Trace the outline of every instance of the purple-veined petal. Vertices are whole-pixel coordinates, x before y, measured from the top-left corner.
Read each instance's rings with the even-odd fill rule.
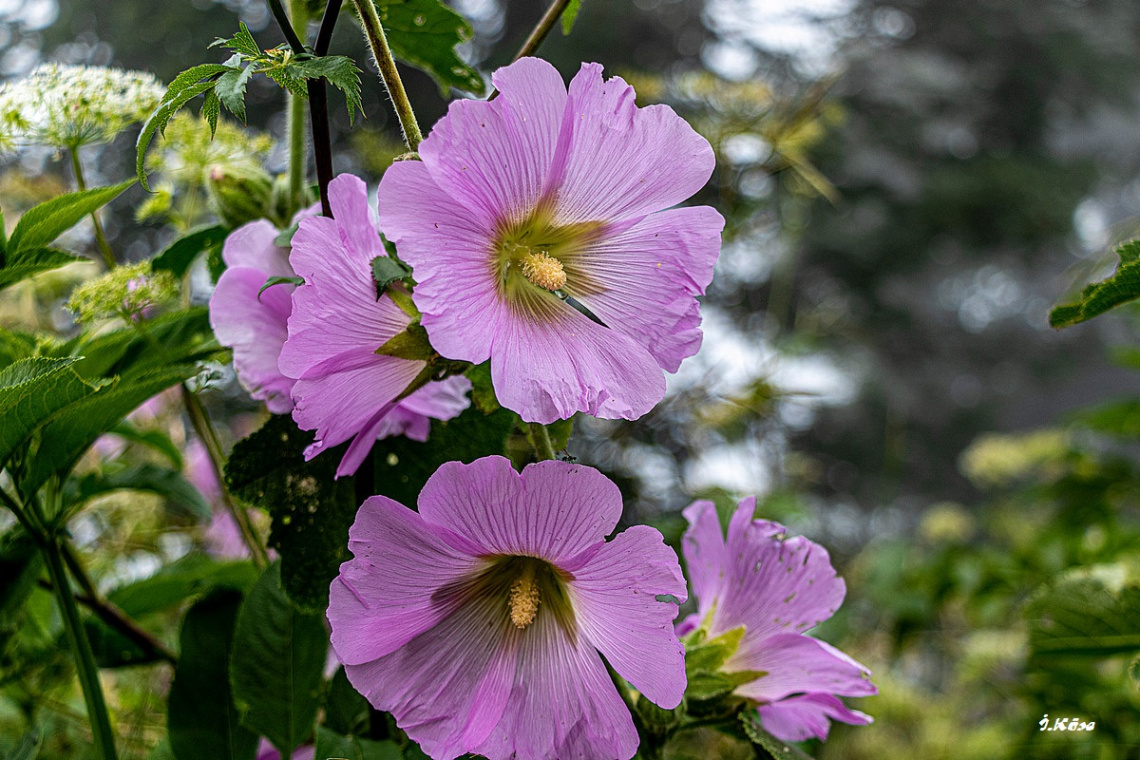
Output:
[[[342,174],[333,179],[329,184],[328,191],[330,208],[344,238],[344,245],[357,259],[366,261],[369,265],[374,258],[387,255],[378,235],[378,218],[376,212],[368,201],[367,188],[364,182],[354,175]]]
[[[537,556],[556,564],[565,559],[570,559],[603,540],[616,524],[622,509],[620,490],[610,480],[593,468],[556,460],[545,461],[529,465],[520,474],[513,469],[508,459],[492,455],[467,464],[452,462],[444,463],[423,486],[418,502],[420,514],[430,523],[466,538],[488,554]]]
[[[604,220],[614,220],[640,216],[674,206],[700,190],[711,175],[716,161],[710,144],[667,106],[636,107],[634,90],[618,76],[603,82],[600,64],[585,63],[569,85],[569,99],[559,140],[565,143],[564,165],[554,167],[551,174],[558,180],[553,190],[556,224]]]
[[[653,702],[666,709],[672,709],[680,703],[686,686],[684,651],[672,627],[678,604],[686,599],[685,583],[675,554],[664,544],[660,533],[652,527],[639,525],[626,530],[604,545],[580,567],[573,563],[565,567],[575,578],[569,583],[580,628],[618,672]],[[673,596],[676,601],[659,601],[657,595]]]
[[[665,391],[664,376],[656,361],[644,346],[620,332],[596,324],[567,305],[558,304],[557,317],[550,321],[527,321],[517,318],[505,322],[494,339],[491,360],[492,382],[501,405],[519,413],[524,421],[548,424],[580,411],[606,419],[637,419],[646,413],[663,398]]]
[[[222,256],[227,267],[244,267],[258,270],[265,273],[266,278],[273,276],[292,276],[294,273],[289,263],[288,249],[278,247],[275,243],[278,232],[268,220],[256,220],[236,229],[227,237],[223,247]]]
[[[454,607],[436,602],[434,596],[439,590],[476,571],[485,561],[457,551],[442,540],[420,515],[386,497],[373,495],[363,503],[350,530],[348,547],[354,558],[342,564],[338,578],[331,583],[328,618],[332,631],[332,644],[339,660],[346,665],[358,665],[387,655],[439,623],[454,611]]]
[[[694,614],[695,626],[688,618],[681,624],[687,626],[684,631],[678,630],[679,635],[685,635],[699,626],[704,616],[713,606],[724,588],[726,571],[729,566],[729,559],[714,502],[701,500],[694,502],[682,512],[690,525],[682,540],[682,550],[690,583],[699,604],[698,613]],[[744,500],[755,504],[755,498]]]
[[[696,353],[701,343],[699,304],[695,297],[704,293],[712,278],[713,268],[720,251],[720,234],[725,222],[719,213],[706,206],[670,210],[650,215],[635,225],[612,237],[605,237],[574,256],[573,266],[585,272],[601,292],[579,297],[611,329],[625,333],[646,347],[663,369],[675,373],[683,359]]]
[[[849,696],[864,696],[878,693],[869,678],[867,669],[834,647],[810,637],[796,634],[781,634],[761,639],[752,638],[746,629],[746,635],[736,653],[724,665],[725,671],[762,670],[765,675],[738,687],[735,694],[764,702],[775,701],[799,692],[824,692]]]
[[[859,711],[849,709],[837,698],[829,694],[812,693],[787,698],[771,704],[760,706],[759,713],[764,729],[782,741],[801,741],[813,738],[826,740],[829,730],[829,719],[856,725],[865,725],[873,722],[871,717]]]

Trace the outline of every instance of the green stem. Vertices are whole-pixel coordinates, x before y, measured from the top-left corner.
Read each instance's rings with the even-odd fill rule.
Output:
[[[223,472],[224,453],[216,432],[198,396],[182,384],[181,388],[184,404],[196,433],[206,449],[214,473],[220,486],[223,503],[231,513],[251,554],[255,567],[263,568],[268,565],[267,553],[252,525],[247,511],[235,501],[225,484]]]
[[[374,4],[373,0],[352,0],[360,17],[383,82],[388,92],[401,125],[407,147],[411,152],[415,152],[423,138],[411,105],[404,88]]]
[[[109,715],[99,679],[98,666],[81,620],[75,598],[68,580],[62,557],[61,539],[58,535],[50,535],[44,547],[44,552],[50,577],[60,609],[67,637],[76,660],[78,674],[90,721],[95,745],[102,760],[118,760]],[[46,522],[34,502],[28,502],[40,523]]]
[[[306,165],[306,143],[305,114],[308,107],[306,99],[290,93],[289,98],[289,217],[300,208]],[[305,0],[290,0],[290,15],[293,28],[303,39],[309,20],[308,6]]]
[[[549,432],[545,425],[538,423],[528,423],[529,435],[536,454],[539,460],[552,460],[556,458]]]
[[[106,238],[104,230],[97,211],[93,211],[90,216],[93,222],[97,246],[108,269],[113,269],[117,264],[114,254]],[[74,175],[78,191],[83,191],[87,189],[77,148],[68,150]]]
[[[513,61],[517,61],[522,58],[533,54],[551,30],[569,4],[569,0],[554,0],[515,56]]]

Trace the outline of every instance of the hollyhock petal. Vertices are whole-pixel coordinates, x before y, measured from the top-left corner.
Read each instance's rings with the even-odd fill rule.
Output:
[[[826,740],[829,730],[829,719],[856,725],[865,725],[874,722],[871,717],[859,711],[849,709],[837,698],[829,694],[813,693],[788,698],[759,708],[761,722],[765,730],[782,741],[802,741],[813,738]]]
[[[546,424],[569,417],[580,411],[605,419],[637,419],[651,409],[665,396],[665,380],[653,356],[640,343],[617,331],[603,328],[566,305],[554,322],[528,322],[513,320],[495,337],[491,360],[492,382],[501,405],[518,412],[524,421]]]
[[[268,220],[258,220],[244,225],[233,231],[226,239],[221,256],[227,267],[244,267],[264,271],[267,277],[274,276],[292,276],[293,272],[288,260],[288,249],[278,247],[275,242],[279,232]]]
[[[401,407],[408,411],[422,416],[440,420],[449,420],[459,415],[471,404],[467,395],[472,389],[471,381],[462,376],[452,376],[441,381],[429,383],[401,401]]]
[[[418,500],[419,511],[426,521],[471,540],[488,554],[537,556],[556,564],[565,558],[572,558],[601,541],[615,526],[622,510],[620,490],[608,478],[592,468],[556,460],[533,463],[518,474],[505,457],[491,456],[466,464],[451,462],[443,464],[424,485]]]
[[[731,564],[725,571],[734,580],[720,596],[714,617],[713,630],[719,633],[743,624],[748,628],[750,636],[760,639],[785,632],[802,633],[832,616],[842,603],[845,593],[845,585],[832,566],[826,549],[804,537],[778,538],[787,532],[780,524],[752,520],[753,501],[745,500],[739,506],[730,524],[726,548]]]
[[[697,627],[723,591],[726,578],[726,569],[729,563],[723,535],[713,501],[696,501],[685,509],[683,514],[690,526],[682,538],[682,550],[690,583],[699,602],[696,626],[691,626],[683,633],[678,629],[678,635],[684,635]],[[683,625],[691,623],[687,618]],[[756,499],[747,500],[754,504]]]
[[[434,602],[433,594],[482,566],[483,560],[458,552],[441,539],[419,514],[383,496],[372,496],[363,503],[350,530],[348,547],[355,558],[342,564],[339,576],[331,584],[328,618],[332,631],[332,645],[340,661],[347,665],[358,665],[389,654],[437,624],[454,611],[452,607]]]
[[[366,184],[355,175],[343,174],[333,179],[328,185],[328,194],[331,212],[343,236],[346,249],[352,252],[358,260],[363,259],[370,263],[375,258],[387,255],[377,233],[379,228],[377,214],[368,201]]]
[[[469,744],[482,742],[500,720],[510,694],[517,654],[514,648],[502,646],[508,624],[502,609],[488,600],[476,599],[464,605],[433,627],[420,634],[392,653],[369,662],[346,666],[346,674],[353,686],[377,708],[393,713],[399,726],[434,760],[451,760],[474,749]]]
[[[581,566],[572,563],[564,567],[575,576],[570,585],[581,629],[617,672],[653,702],[667,710],[680,704],[686,685],[683,648],[672,629],[678,602],[683,603],[686,597],[686,587],[676,556],[663,542],[661,534],[650,526],[632,526],[604,545]],[[657,595],[669,595],[677,600],[660,601]],[[647,646],[656,653],[652,659],[646,657]]]
[[[537,760],[601,759],[628,760],[636,751],[638,739],[632,719],[596,650],[582,641],[573,642],[551,614],[541,614],[519,643],[518,670],[510,699],[498,725],[486,740],[471,750],[492,760],[509,760],[516,757]]]
[[[635,91],[618,76],[603,82],[601,64],[585,63],[569,85],[569,99],[560,139],[567,142],[564,166],[553,169],[561,176],[555,194],[556,222],[562,224],[599,220],[613,220],[639,216],[674,206],[700,190],[712,174],[716,161],[710,144],[668,106],[635,107]]]
[[[781,634],[758,640],[749,636],[746,628],[746,636],[737,652],[726,662],[725,669],[729,671],[751,670],[764,671],[765,675],[738,687],[735,694],[764,702],[774,701],[798,692],[824,692],[850,696],[864,696],[878,693],[870,681],[867,669],[834,647],[810,637],[796,634]]]
[[[713,268],[720,251],[720,234],[725,222],[720,214],[708,206],[668,210],[654,214],[613,237],[604,238],[574,257],[573,266],[585,272],[593,283],[601,287],[601,292],[579,297],[607,325],[641,342],[665,371],[676,372],[683,359],[695,354],[701,343],[699,304],[694,296],[703,295],[712,278]]]
[[[553,160],[567,98],[566,88],[559,73],[547,62],[534,58],[525,58],[513,65],[497,71],[492,78],[501,95],[494,101],[456,100],[450,105],[447,116],[434,126],[429,139],[420,146],[420,156],[435,182],[454,199],[469,208],[489,228],[503,220],[522,221],[539,201]]]

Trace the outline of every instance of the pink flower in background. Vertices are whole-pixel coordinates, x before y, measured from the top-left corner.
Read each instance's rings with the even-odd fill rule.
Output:
[[[275,748],[263,737],[260,741],[257,752],[256,760],[281,760],[281,753]],[[314,745],[300,747],[292,753],[291,760],[314,760],[316,749]]]
[[[492,75],[501,96],[492,101],[456,100],[419,148],[420,161],[397,162],[386,171],[379,188],[380,227],[416,271],[414,299],[434,348],[451,359],[491,363],[492,381],[499,401],[529,421],[547,423],[584,411],[603,418],[638,418],[660,401],[666,388],[662,370],[672,372],[701,345],[698,297],[708,287],[719,250],[723,218],[709,206],[669,209],[698,191],[710,177],[715,159],[708,143],[667,106],[635,107],[633,90],[618,77],[603,81],[599,64],[584,64],[567,89],[556,69],[542,60],[526,57]]]
[[[487,457],[468,464],[446,462],[427,482],[418,499],[418,513],[380,495],[365,500],[350,531],[351,560],[343,564],[331,587],[329,614],[333,647],[353,685],[379,709],[392,712],[398,723],[433,759],[450,760],[469,751],[494,760],[587,757],[629,759],[638,747],[637,731],[600,655],[647,698],[668,709],[679,705],[685,686],[683,652],[672,626],[677,604],[657,599],[660,594],[683,600],[686,592],[677,559],[654,528],[636,525],[606,542],[622,511],[619,488],[592,468],[560,461],[542,461],[517,473],[504,457]]]
[[[830,719],[855,724],[871,723],[871,717],[845,707],[837,696],[865,696],[877,693],[866,668],[832,646],[803,633],[834,614],[845,596],[845,582],[837,575],[824,548],[803,537],[786,537],[786,529],[777,523],[753,519],[755,498],[741,500],[724,539],[713,502],[697,501],[683,512],[690,525],[683,538],[683,552],[699,610],[677,626],[681,636],[703,626],[711,639],[743,625],[746,631],[737,652],[726,661],[723,671],[762,671],[766,674],[736,688],[735,694],[758,702],[762,727],[785,742],[813,738],[826,739]]]
[[[288,284],[275,285],[258,294],[270,276],[291,277],[294,273],[289,263],[289,250],[276,246],[274,242],[279,233],[269,221],[259,220],[240,227],[227,237],[223,250],[223,258],[227,266],[218,281],[210,302],[210,323],[219,342],[233,349],[235,370],[242,385],[254,399],[264,400],[269,411],[276,414],[288,413],[294,408],[290,395],[294,380],[280,372],[277,359],[287,336],[286,323],[291,311],[291,293],[295,286]]]

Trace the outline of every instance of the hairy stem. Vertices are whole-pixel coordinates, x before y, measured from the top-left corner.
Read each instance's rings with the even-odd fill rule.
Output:
[[[423,138],[412,108],[401,80],[384,31],[372,0],[352,0],[362,21],[367,39],[380,72],[381,78],[388,92],[401,125],[406,145],[411,152],[415,152]]]
[[[324,79],[310,80],[307,85],[309,94],[310,118],[312,126],[313,146],[319,192],[323,215],[331,218],[332,214],[328,196],[328,186],[333,177],[331,139],[327,100],[327,86]],[[318,56],[327,55],[341,6],[340,2],[328,2],[318,32],[313,53]]]
[[[195,432],[205,447],[214,473],[219,484],[223,502],[232,515],[250,552],[254,563],[259,569],[267,566],[268,560],[266,551],[255,531],[246,510],[236,502],[226,486],[223,473],[224,454],[217,434],[198,396],[182,383],[181,389],[183,400]]]
[[[76,660],[77,670],[93,735],[95,747],[101,760],[118,760],[109,715],[99,679],[98,666],[81,620],[73,593],[68,580],[62,557],[62,542],[59,535],[48,535],[43,548],[47,566],[69,643]],[[27,503],[41,524],[47,524],[37,504],[32,500]],[[57,490],[49,487],[49,493]]]
[[[300,208],[305,174],[306,155],[306,143],[305,120],[306,105],[300,96],[288,92],[289,134],[289,204],[290,216]],[[308,9],[305,0],[290,0],[290,13],[294,29],[303,35],[308,23]]]
[[[545,425],[538,423],[528,423],[529,435],[532,445],[539,460],[552,460],[556,458],[549,432]]]
[[[104,262],[108,269],[113,269],[117,264],[115,256],[106,238],[102,224],[97,211],[93,211],[90,215],[94,226],[96,242]],[[87,188],[77,148],[73,148],[68,151],[70,158],[77,189],[84,192]]]

